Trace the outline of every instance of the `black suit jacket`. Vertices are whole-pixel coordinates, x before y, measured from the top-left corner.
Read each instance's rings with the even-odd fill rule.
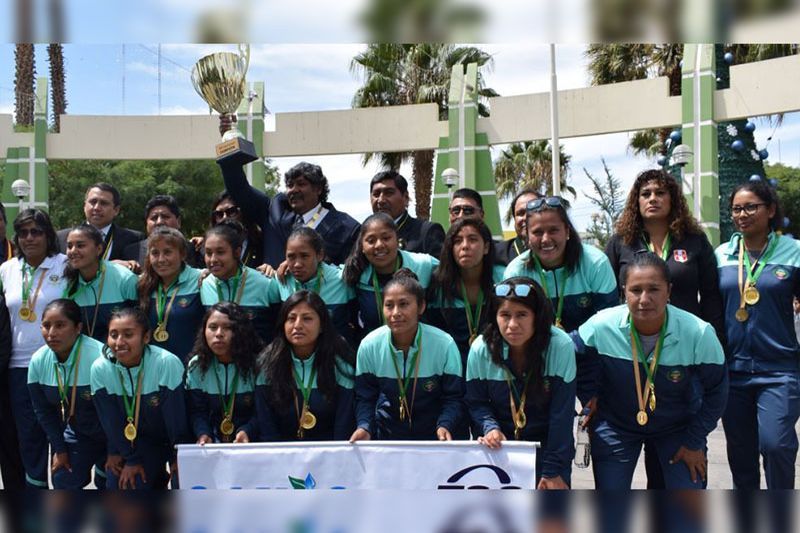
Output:
[[[422,253],[426,253],[438,259],[440,256],[445,235],[444,229],[440,224],[411,217],[406,211],[398,221],[398,235],[401,249],[411,252]]]
[[[114,240],[110,255],[107,259],[110,260],[121,259],[125,259],[125,249],[130,245],[142,241],[145,237],[141,232],[122,227],[113,223],[104,243],[103,252],[104,253],[109,240],[112,235]],[[66,241],[68,233],[73,228],[68,228],[57,231],[57,236],[59,251],[66,254]]]
[[[495,241],[495,263],[497,264],[506,266],[521,253],[527,250],[527,246],[516,238],[500,241]]]
[[[250,220],[260,225],[263,233],[263,260],[276,269],[285,258],[286,242],[294,224],[295,216],[284,193],[279,193],[273,198],[249,185],[242,166],[234,162],[224,162],[220,164],[226,188],[235,202]],[[361,225],[346,213],[337,211],[330,202],[323,204],[329,211],[319,223],[316,229],[325,243],[326,261],[338,265],[343,263],[356,241]]]

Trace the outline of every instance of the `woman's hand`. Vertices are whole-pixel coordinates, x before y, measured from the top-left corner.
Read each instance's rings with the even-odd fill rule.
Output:
[[[682,445],[671,460],[669,464],[674,464],[683,461],[689,470],[691,477],[693,483],[697,483],[699,478],[704,482],[706,481],[707,461],[705,454],[703,450],[691,450]]]
[[[122,260],[118,259],[116,260],[112,260],[112,262],[117,264],[137,274],[138,274],[142,271],[138,262],[134,260]]]
[[[122,469],[119,479],[119,490],[134,489],[136,488],[136,477],[139,476],[144,484],[147,482],[144,468],[142,465],[125,465]]]
[[[250,442],[248,434],[243,430],[239,430],[241,431],[237,432],[236,436],[233,442],[236,443],[248,443]]]
[[[371,436],[369,432],[362,428],[357,428],[351,436],[349,442],[353,443],[357,441],[367,441],[371,440]]]
[[[591,420],[597,411],[597,397],[592,397],[584,406],[584,411],[588,410],[584,416],[583,422],[581,426],[583,428],[587,428]]]
[[[439,441],[453,441],[452,436],[449,430],[443,427],[438,427],[436,433],[437,433],[437,437]]]
[[[200,271],[200,273],[198,279],[198,288],[201,288],[202,286],[203,281],[211,274],[209,270],[205,268]]]
[[[203,434],[197,439],[196,444],[202,446],[208,443],[213,443],[213,441],[212,437],[206,434]]]
[[[202,250],[204,243],[204,236],[196,236],[191,238],[189,242],[191,243],[195,250],[195,251],[199,252]]]
[[[274,277],[275,275],[275,271],[271,265],[265,263],[256,267],[256,270],[264,275],[264,276],[269,277]]]
[[[561,476],[557,476],[553,478],[542,477],[537,487],[538,490],[568,490],[569,486],[565,483]]]
[[[111,471],[115,476],[120,476],[122,471],[123,463],[123,458],[119,455],[108,455],[104,467],[107,471]]]
[[[506,440],[505,435],[498,429],[493,429],[485,435],[477,438],[478,443],[486,445],[489,449],[500,449],[502,441]]]
[[[70,472],[72,472],[72,470],[68,452],[62,452],[60,453],[54,453],[52,461],[51,472],[54,473],[60,469],[65,469]]]

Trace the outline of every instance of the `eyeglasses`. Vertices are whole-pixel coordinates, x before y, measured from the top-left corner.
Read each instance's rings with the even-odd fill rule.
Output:
[[[240,208],[237,206],[233,206],[226,209],[222,209],[214,210],[212,214],[213,214],[214,219],[231,218],[237,216],[240,212]]]
[[[30,237],[28,236],[35,238],[40,237],[44,235],[44,231],[38,228],[32,228],[28,229],[22,229],[17,232],[18,238],[23,239]]]
[[[526,210],[528,213],[541,211],[542,209],[549,208],[554,208],[565,207],[563,200],[559,197],[555,197],[539,198],[529,201],[526,206]]]
[[[461,213],[465,216],[470,216],[476,214],[477,210],[474,206],[464,205],[457,205],[449,208],[449,212],[455,216],[459,216]]]
[[[518,297],[523,298],[527,297],[531,291],[531,285],[523,284],[501,283],[495,286],[495,296],[503,298],[512,296],[512,293]]]
[[[743,212],[748,215],[754,215],[758,210],[759,206],[766,206],[766,203],[753,203],[751,204],[747,204],[743,206],[736,205],[731,207],[731,211],[733,216],[740,216]]]

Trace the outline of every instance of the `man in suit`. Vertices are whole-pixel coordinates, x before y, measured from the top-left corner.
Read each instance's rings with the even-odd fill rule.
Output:
[[[315,229],[321,236],[325,244],[326,261],[335,264],[343,264],[357,239],[361,225],[346,213],[338,211],[328,200],[329,188],[327,180],[319,166],[305,162],[299,163],[287,171],[284,177],[286,192],[271,197],[249,185],[242,165],[230,160],[219,162],[222,172],[226,189],[239,207],[249,219],[259,224],[263,232],[264,261],[276,269],[285,258],[286,241],[293,227],[303,225]]]
[[[410,216],[407,210],[410,199],[408,192],[408,181],[396,171],[390,170],[380,172],[372,178],[370,186],[370,197],[373,213],[382,212],[389,214],[394,220],[398,229],[398,236],[401,249],[411,252],[427,253],[437,258],[440,256],[445,234],[444,230],[440,224],[414,218]]]
[[[512,205],[514,224],[516,235],[514,238],[496,243],[496,262],[499,264],[508,265],[508,263],[527,249],[527,230],[525,224],[527,213],[526,207],[528,202],[541,197],[541,194],[532,189],[527,188],[518,192],[512,200]]]
[[[156,227],[165,226],[181,231],[181,211],[176,199],[170,195],[156,195],[149,200],[144,208],[146,231],[148,237]],[[123,259],[136,262],[138,266],[144,265],[144,261],[147,254],[147,239],[127,245],[123,253]],[[191,266],[197,266],[199,254],[195,251],[195,247],[187,241],[187,255],[186,262]]]
[[[119,215],[121,207],[121,197],[119,191],[111,184],[101,182],[91,185],[86,192],[84,206],[85,221],[99,230],[103,235],[104,239],[102,259],[109,260],[123,260],[125,248],[131,244],[141,241],[144,237],[141,232],[119,226],[114,223],[114,219]],[[57,231],[60,252],[66,253],[66,240],[71,227]],[[129,262],[125,265],[132,269],[134,265]]]

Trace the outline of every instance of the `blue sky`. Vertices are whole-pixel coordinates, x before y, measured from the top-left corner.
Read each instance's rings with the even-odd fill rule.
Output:
[[[208,53],[226,48],[220,45],[162,44],[161,105],[159,109],[157,44],[126,44],[124,63],[122,45],[69,44],[64,46],[66,56],[68,113],[78,115],[111,115],[204,114],[208,108],[191,86],[189,72],[196,60]],[[360,81],[349,72],[349,60],[365,46],[358,44],[287,44],[253,44],[248,80],[263,80],[266,85],[266,103],[271,113],[312,110],[347,109]],[[561,140],[572,157],[572,167],[567,181],[579,191],[571,214],[579,230],[585,228],[594,209],[580,190],[590,187],[582,168],[597,176],[602,176],[601,157],[605,157],[612,173],[628,185],[639,171],[654,166],[654,161],[627,152],[628,133]],[[487,84],[504,96],[547,91],[549,86],[549,58],[547,45],[516,43],[482,45],[495,59],[494,70],[486,74]],[[307,158],[321,165],[331,184],[333,203],[360,220],[369,214],[367,182],[377,169],[373,166],[362,167],[358,155]],[[767,146],[770,152],[769,162],[800,166],[800,119],[792,113],[776,131],[764,120],[757,120],[756,140],[759,148]],[[557,49],[559,90],[588,86],[582,45],[559,45]],[[13,108],[13,44],[0,45],[0,113],[11,113]],[[46,50],[44,45],[36,45],[38,76],[47,76]],[[283,172],[302,158],[279,158],[275,161]],[[410,178],[410,169],[404,168],[403,173]],[[123,103],[123,76],[125,97]]]

